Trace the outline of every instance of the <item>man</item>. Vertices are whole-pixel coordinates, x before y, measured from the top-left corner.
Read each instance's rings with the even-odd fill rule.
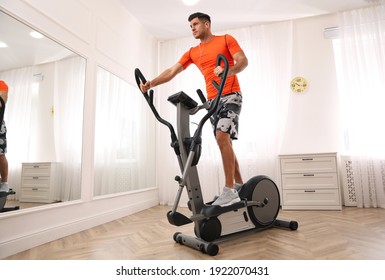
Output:
[[[222,194],[211,204],[214,205],[226,206],[240,201],[238,194],[234,187],[239,188],[243,183],[239,168],[238,162],[232,146],[232,139],[237,139],[238,129],[238,118],[241,110],[242,98],[240,88],[236,74],[247,68],[248,61],[243,51],[235,39],[231,35],[217,36],[213,35],[211,31],[211,19],[207,14],[201,13],[193,13],[188,19],[192,33],[195,38],[200,40],[200,44],[192,48],[183,55],[179,62],[164,71],[157,77],[141,85],[141,89],[144,93],[151,88],[169,81],[193,63],[199,68],[205,78],[208,101],[216,97],[217,91],[212,84],[212,80],[216,80],[219,84],[219,77],[224,70],[221,66],[216,66],[217,55],[221,54],[225,55],[229,62],[229,66],[228,76],[217,114],[213,116],[211,120],[214,127],[214,133],[221,153],[225,176],[225,186]]]
[[[0,192],[9,192],[8,179],[8,162],[6,157],[5,154],[7,150],[6,129],[5,123],[3,119],[3,116],[0,116],[0,173],[1,179],[0,188]],[[7,101],[8,97],[8,87],[6,83],[4,81],[0,80],[0,98],[4,101],[4,105]],[[0,111],[6,110],[4,109],[0,103]]]

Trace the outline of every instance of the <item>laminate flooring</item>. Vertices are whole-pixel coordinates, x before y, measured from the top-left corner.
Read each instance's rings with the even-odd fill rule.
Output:
[[[174,232],[181,232],[193,235],[193,224],[177,227],[169,224],[165,214],[172,208],[167,206],[157,206],[95,227],[33,248],[6,258],[6,260],[135,260],[270,260],[385,260],[385,209],[376,208],[364,209],[353,207],[345,207],[340,211],[280,211],[279,219],[299,221],[298,231],[276,228],[255,232],[249,232],[228,240],[219,242],[219,253],[215,256],[208,255],[174,242],[173,237]],[[181,212],[189,213],[187,208],[182,208]]]

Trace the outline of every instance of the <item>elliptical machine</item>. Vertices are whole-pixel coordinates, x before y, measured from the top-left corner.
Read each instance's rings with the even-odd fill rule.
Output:
[[[6,203],[6,200],[8,195],[13,195],[17,193],[11,189],[7,192],[0,192],[0,213],[3,212],[7,212],[17,210],[21,209],[20,208],[19,206],[9,207],[4,207]]]
[[[280,207],[280,195],[276,185],[268,176],[260,175],[251,178],[242,186],[239,192],[240,202],[227,206],[211,205],[213,201],[204,204],[197,168],[201,152],[201,135],[204,124],[217,110],[227,77],[229,68],[229,64],[225,56],[218,54],[216,65],[224,67],[224,71],[220,78],[220,84],[212,81],[219,94],[209,106],[202,92],[197,90],[203,105],[199,104],[182,91],[171,96],[167,99],[177,107],[177,135],[171,124],[160,116],[153,103],[153,90],[142,93],[156,118],[161,123],[169,128],[171,136],[171,146],[176,154],[182,175],[174,177],[179,186],[172,210],[167,213],[169,223],[176,226],[181,226],[193,222],[196,238],[179,232],[174,233],[173,238],[175,242],[182,244],[213,256],[219,252],[219,246],[212,241],[223,239],[231,235],[247,231],[268,229],[275,226],[295,230],[299,227],[297,221],[290,221],[276,220]],[[189,117],[205,107],[208,111],[199,123],[193,137],[190,136]],[[186,188],[189,200],[188,206],[193,215],[188,217],[176,211],[184,188]],[[135,69],[135,77],[139,90],[141,83],[146,83],[146,79],[139,69]]]

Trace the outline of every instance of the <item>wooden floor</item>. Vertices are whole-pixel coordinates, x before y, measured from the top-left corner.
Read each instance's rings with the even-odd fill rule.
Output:
[[[282,211],[278,218],[298,221],[299,227],[297,231],[275,228],[263,231],[244,234],[236,238],[219,243],[219,253],[213,257],[174,242],[173,237],[174,232],[193,233],[192,224],[181,227],[176,227],[169,224],[166,217],[166,213],[171,207],[158,206],[146,210],[40,246],[31,249],[6,258],[8,260],[125,260],[129,259],[144,260],[164,260],[168,259],[181,260],[221,260],[240,259],[255,260],[259,259],[270,260],[371,260],[379,259],[385,261],[385,209],[373,209],[345,208],[341,211]]]
[[[8,200],[5,205],[4,207],[7,208],[12,208],[18,205],[19,209],[24,209],[41,206],[46,205],[48,204],[44,203],[36,203],[26,202],[22,202],[15,200]]]

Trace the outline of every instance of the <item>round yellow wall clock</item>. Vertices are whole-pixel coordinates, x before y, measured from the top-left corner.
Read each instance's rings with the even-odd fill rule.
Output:
[[[308,84],[305,78],[301,77],[296,77],[294,78],[293,78],[290,85],[291,89],[294,93],[302,93],[306,91],[308,87]]]

